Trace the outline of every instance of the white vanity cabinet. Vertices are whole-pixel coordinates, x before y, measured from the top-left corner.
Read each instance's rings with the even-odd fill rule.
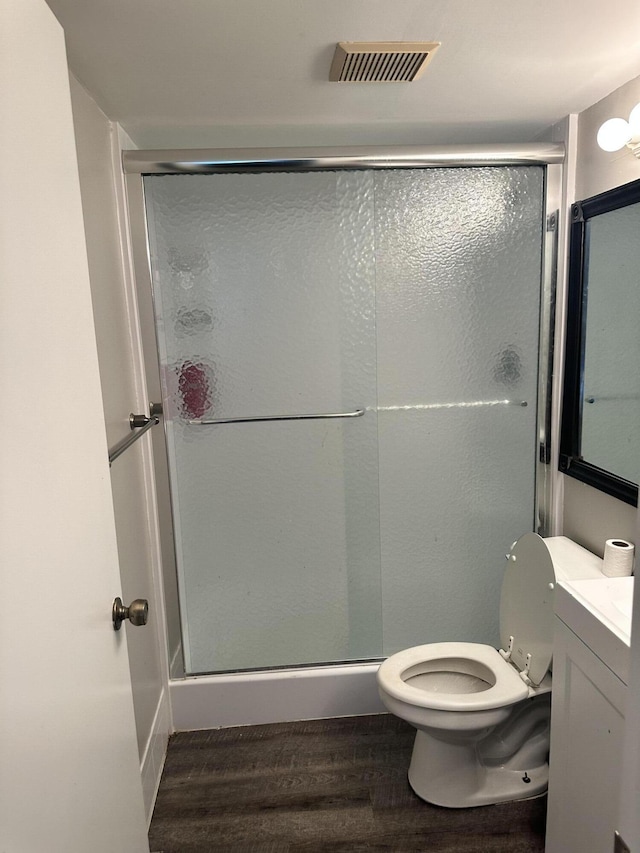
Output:
[[[624,708],[629,661],[630,619],[625,613],[625,601],[632,598],[632,579],[603,579],[562,583],[556,587],[550,770],[546,845],[546,853],[612,853],[618,812],[618,803],[624,730]]]

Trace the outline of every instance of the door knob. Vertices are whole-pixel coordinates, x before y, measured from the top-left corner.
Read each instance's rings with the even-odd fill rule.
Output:
[[[120,597],[116,597],[113,603],[112,614],[113,626],[116,631],[120,630],[122,622],[127,619],[135,626],[142,626],[147,624],[149,607],[147,599],[135,599],[128,607],[124,606]]]

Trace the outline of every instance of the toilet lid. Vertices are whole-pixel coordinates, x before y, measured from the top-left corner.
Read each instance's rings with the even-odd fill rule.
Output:
[[[502,586],[500,609],[500,632],[501,648],[507,651],[511,637],[513,637],[511,660],[521,672],[527,666],[527,655],[531,655],[529,678],[534,685],[539,685],[550,666],[552,655],[553,629],[553,590],[556,579],[553,562],[545,541],[536,533],[527,533],[516,542],[511,550]]]

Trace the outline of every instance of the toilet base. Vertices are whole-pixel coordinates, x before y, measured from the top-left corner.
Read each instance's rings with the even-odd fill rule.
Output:
[[[413,790],[421,799],[436,805],[453,808],[465,808],[533,797],[546,791],[548,783],[548,763],[520,769],[502,766],[484,766],[478,762],[475,744],[444,742],[423,731],[417,731],[409,772],[409,782]]]

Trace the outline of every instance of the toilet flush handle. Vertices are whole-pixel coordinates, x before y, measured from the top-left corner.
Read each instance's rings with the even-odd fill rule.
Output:
[[[127,619],[135,626],[142,626],[147,625],[149,605],[147,599],[135,599],[128,607],[124,606],[120,597],[116,597],[113,603],[112,612],[112,620],[115,631],[119,631],[123,621]]]

